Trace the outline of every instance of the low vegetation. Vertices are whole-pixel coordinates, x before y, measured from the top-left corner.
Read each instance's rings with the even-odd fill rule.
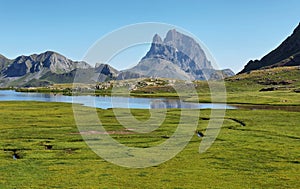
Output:
[[[0,160],[0,188],[140,188],[272,188],[299,188],[300,157],[299,153],[300,145],[300,113],[275,110],[227,110],[223,126],[217,139],[208,151],[202,154],[197,153],[201,139],[195,135],[183,151],[172,159],[158,166],[140,169],[123,168],[105,161],[88,148],[78,131],[74,121],[71,104],[61,103],[29,102],[0,102],[1,107],[0,114]],[[107,131],[111,131],[115,139],[127,145],[144,148],[150,147],[166,140],[167,136],[173,133],[177,125],[177,121],[181,111],[177,109],[168,110],[167,118],[161,127],[151,133],[141,134],[133,133],[129,134],[112,131],[124,131],[122,127],[115,118],[112,110],[104,110],[98,109],[98,113]],[[198,127],[205,135],[205,129],[209,120],[210,110],[201,110],[201,115]],[[131,110],[138,120],[146,120],[149,116],[149,110]]]

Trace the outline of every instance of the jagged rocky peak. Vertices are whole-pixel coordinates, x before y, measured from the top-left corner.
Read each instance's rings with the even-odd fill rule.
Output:
[[[45,51],[47,52],[37,55],[30,55],[32,56],[36,59],[34,60],[37,61],[41,63],[41,66],[43,66],[51,69],[52,72],[59,72],[58,68],[59,69],[62,71],[70,71],[73,69],[70,67],[72,62],[65,57],[57,53],[50,51]]]
[[[202,50],[200,46],[194,39],[188,36],[176,31],[177,30],[173,29],[168,31],[164,40],[164,43],[168,45],[170,45],[178,49],[179,50],[183,51],[187,51],[188,48],[189,50],[189,45],[195,46],[199,46],[200,49]],[[199,50],[198,48],[197,50]]]
[[[38,55],[34,54],[35,55],[31,55],[31,57],[35,57],[35,60],[40,62],[43,63],[43,66],[48,67],[51,69],[51,67],[53,72],[58,71],[55,69],[62,69],[60,70],[64,72],[66,71],[70,71],[76,68],[87,69],[87,68],[91,68],[91,66],[85,62],[81,61],[73,61],[60,54],[56,52],[51,51],[47,51],[44,53],[42,53]]]
[[[162,40],[161,37],[157,34],[155,34],[153,38],[152,43],[160,44],[164,42]]]
[[[37,55],[38,59],[43,60],[50,59],[52,62],[56,62],[67,61],[68,59],[62,55],[58,53],[51,51],[45,51],[47,52]]]
[[[150,49],[146,55],[142,60],[159,58],[170,62],[178,66],[183,70],[192,74],[197,78],[197,74],[198,70],[203,69],[213,69],[213,68],[210,62],[206,57],[205,53],[197,42],[192,38],[179,32],[174,29],[167,31],[166,36],[162,42],[161,38],[157,34],[153,37],[153,41]]]
[[[187,49],[191,48],[187,46],[190,45],[194,46],[198,43],[195,40],[190,37],[178,32],[174,29],[168,31],[164,40],[164,44],[165,44],[174,48],[188,55],[190,54],[187,54],[189,50]]]
[[[174,29],[168,31],[164,40],[165,44],[167,42],[176,40],[176,38],[178,38],[183,37],[180,35],[182,34],[178,32]]]
[[[211,63],[208,59],[204,51],[198,43],[191,37],[179,32],[174,29],[172,29],[167,32],[166,36],[162,41],[162,38],[157,34],[154,35],[152,43],[150,49],[147,53],[141,60],[138,65],[126,71],[139,74],[150,77],[158,77],[177,78],[182,79],[182,78],[195,80],[210,79],[210,77],[206,78],[204,76],[213,73],[214,69]],[[210,70],[209,72],[205,70]]]

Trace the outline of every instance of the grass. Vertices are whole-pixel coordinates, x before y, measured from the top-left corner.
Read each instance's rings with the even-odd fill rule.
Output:
[[[74,121],[71,104],[61,103],[31,102],[0,102],[0,148],[0,188],[149,188],[300,188],[300,156],[299,152],[300,146],[300,112],[292,112],[273,110],[228,110],[219,136],[209,150],[202,154],[197,153],[201,140],[195,135],[183,151],[170,160],[157,166],[140,169],[133,169],[121,167],[107,162],[98,156],[86,145],[78,131]],[[168,110],[167,117],[163,125],[155,131],[145,134],[134,133],[129,135],[112,134],[115,139],[129,146],[142,147],[142,148],[154,146],[166,140],[163,136],[172,134],[177,125],[180,109]],[[104,110],[98,109],[98,115],[108,131],[119,131],[123,129],[114,116],[112,110]],[[201,114],[198,129],[203,130],[207,127],[210,110],[201,110]],[[130,110],[138,120],[146,120],[149,116],[149,110]],[[17,150],[21,159],[13,160],[12,155],[12,150]],[[48,145],[52,145],[53,149],[44,149]],[[241,127],[240,122],[246,125]]]
[[[238,75],[225,79],[224,83],[217,81],[210,81],[209,84],[205,81],[194,81],[195,87],[198,93],[198,97],[190,96],[191,93],[187,92],[183,95],[186,101],[211,102],[211,92],[209,86],[216,86],[224,84],[226,88],[227,103],[232,104],[276,105],[284,105],[291,106],[300,105],[300,93],[296,93],[295,90],[300,89],[300,82],[299,78],[300,70],[298,67],[280,67],[271,69],[251,71],[253,72]],[[149,97],[177,97],[177,93],[168,88],[171,87],[155,87],[147,86],[131,93],[132,96]],[[261,89],[266,88],[273,88],[271,87],[278,89],[273,91],[260,92]],[[221,91],[218,95],[225,95]],[[222,88],[221,86],[216,88]]]
[[[281,67],[279,68],[274,68],[265,70],[261,70],[253,71],[249,74],[245,73],[245,74],[238,75],[225,79],[226,93],[227,99],[227,103],[232,104],[241,104],[274,105],[300,105],[300,93],[296,93],[295,90],[300,88],[300,82],[299,78],[300,70],[298,67]],[[201,81],[197,81],[197,90],[199,94],[198,99],[199,97],[200,102],[211,102],[211,96],[207,82]],[[260,92],[261,89],[266,88],[271,88],[273,87],[278,90],[272,91]],[[191,97],[186,100],[189,101],[197,101],[197,98]],[[289,83],[282,84],[284,81]]]

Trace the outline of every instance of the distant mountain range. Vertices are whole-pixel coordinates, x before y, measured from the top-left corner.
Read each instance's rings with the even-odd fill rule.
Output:
[[[58,53],[52,51],[48,51],[40,54],[35,54],[28,56],[20,56],[12,60],[0,55],[0,87],[34,87],[47,86],[56,83],[73,83],[76,76],[76,82],[86,83],[90,83],[101,82],[111,80],[117,80],[142,77],[140,74],[131,73],[127,71],[120,72],[107,64],[96,64],[95,67],[90,66],[89,64],[83,61],[73,61],[69,59]]]
[[[130,69],[119,71],[112,67],[106,64],[96,64],[94,68],[84,61],[73,61],[56,52],[48,51],[44,53],[27,56],[20,56],[14,59],[9,59],[0,54],[0,87],[17,86],[29,87],[34,86],[46,86],[55,83],[73,83],[76,74],[77,78],[76,82],[101,82],[111,80],[120,80],[144,77],[155,77],[170,78],[186,80],[214,80],[235,75],[230,69],[220,70],[215,70],[200,45],[192,38],[173,29],[167,32],[166,36],[163,40],[158,34],[154,35],[150,49],[137,65]],[[264,69],[275,67],[290,66],[300,66],[300,22],[293,33],[274,50],[265,56],[260,60],[249,61],[240,73],[249,72],[253,70]]]
[[[299,66],[300,64],[300,22],[299,24],[293,32],[291,36],[290,36],[285,40],[274,50],[269,53],[260,60],[252,60],[248,62],[244,68],[240,73],[250,72],[250,71],[254,70],[271,68],[275,67],[290,66]]]
[[[35,54],[28,56],[20,56],[15,59],[11,60],[1,56],[0,61],[0,66],[1,70],[0,73],[1,87],[8,86],[24,86],[32,84],[37,85],[45,85],[59,81],[67,82],[71,82],[70,76],[74,70],[79,69],[86,70],[91,69],[90,65],[84,62],[72,61],[61,55],[52,51],[48,51],[39,55]]]
[[[127,70],[119,71],[106,64],[96,64],[94,68],[87,63],[82,61],[73,61],[56,52],[48,51],[44,53],[27,56],[20,56],[12,60],[0,55],[0,87],[4,87],[13,86],[17,87],[22,86],[28,87],[45,86],[55,83],[73,83],[76,74],[76,82],[101,82],[111,80],[119,80],[146,77],[160,77],[167,78],[201,80],[218,79],[234,75],[232,71],[228,69],[224,70],[215,70],[206,56],[199,44],[192,38],[174,30],[169,30],[164,40],[157,34],[153,37],[153,41],[150,49],[138,64],[134,67]]]

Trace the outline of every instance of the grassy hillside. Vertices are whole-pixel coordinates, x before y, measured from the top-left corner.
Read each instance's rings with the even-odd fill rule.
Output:
[[[300,69],[297,67],[285,67],[283,68],[274,68],[270,69],[253,71],[250,73],[241,74],[225,79],[226,92],[227,98],[227,103],[234,104],[257,104],[280,105],[300,105],[300,81],[299,77],[300,73]],[[199,100],[203,102],[211,102],[211,96],[210,91],[208,85],[205,81],[197,81],[197,88],[199,95]],[[186,100],[190,101],[194,101],[197,99],[193,97]]]
[[[299,79],[300,71],[299,67],[282,67],[270,69],[253,71],[249,74],[242,74],[226,79],[226,86],[227,90],[228,102],[233,103],[235,102],[240,103],[265,104],[282,105],[300,105],[300,94],[295,92],[299,90],[300,86],[300,81]]]
[[[226,88],[227,103],[234,104],[257,104],[280,105],[300,105],[300,78],[299,80],[300,71],[299,67],[283,67],[277,68],[253,71],[249,73],[241,74],[231,77],[225,79],[224,84]],[[162,85],[148,85],[146,86],[139,86],[137,90],[131,92],[131,95],[138,96],[150,96],[154,97],[165,96],[177,96],[176,92],[172,86]],[[198,93],[198,99],[190,95],[189,91],[186,91],[186,101],[190,101],[211,102],[211,92],[209,86],[218,85],[223,83],[216,81],[194,81],[194,85]],[[215,93],[217,94],[224,95],[224,93]],[[175,82],[180,83],[180,80]]]
[[[228,110],[225,119],[223,127],[220,134],[215,142],[209,150],[203,154],[198,153],[200,138],[194,136],[185,149],[174,158],[158,166],[141,169],[132,169],[120,167],[105,161],[90,150],[82,140],[75,126],[71,104],[32,102],[0,102],[1,107],[0,112],[0,188],[142,188],[275,188],[299,188],[300,157],[299,153],[300,145],[300,113],[270,110]],[[115,139],[130,146],[143,147],[149,147],[166,140],[163,136],[171,134],[175,129],[180,110],[168,110],[167,119],[162,126],[154,132],[146,134],[113,134]],[[122,131],[122,127],[114,118],[112,110],[98,110],[99,115],[107,130],[114,131]],[[207,127],[210,110],[202,110],[198,129],[203,130]],[[137,119],[147,119],[150,113],[146,110],[132,110]],[[15,150],[21,159],[14,160],[12,156]],[[242,122],[244,126],[234,120]]]

